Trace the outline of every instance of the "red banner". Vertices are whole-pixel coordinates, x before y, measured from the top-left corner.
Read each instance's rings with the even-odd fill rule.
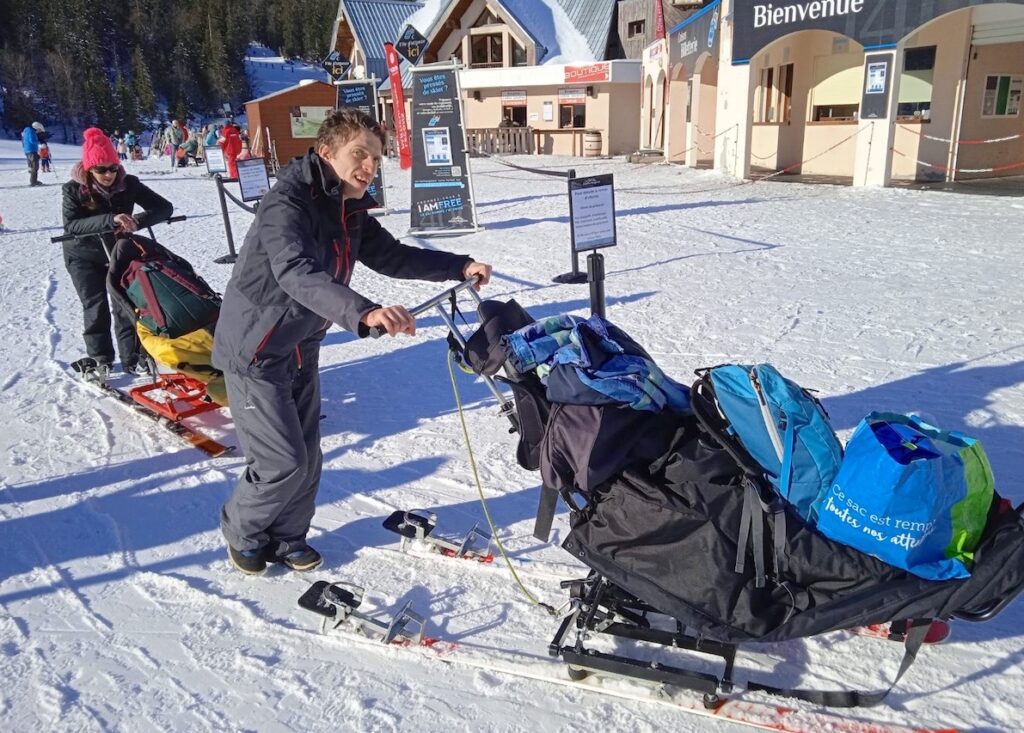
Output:
[[[392,94],[394,131],[399,154],[400,169],[409,169],[412,165],[412,159],[409,138],[409,134],[400,69],[400,59],[392,43],[385,43],[384,47]]]
[[[666,38],[666,32],[662,0],[655,0],[655,18],[656,22],[655,33],[655,39],[658,40]]]

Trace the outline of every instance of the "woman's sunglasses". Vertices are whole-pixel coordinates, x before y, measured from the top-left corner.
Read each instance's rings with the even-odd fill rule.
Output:
[[[110,166],[98,166],[91,169],[93,173],[100,174],[109,174],[116,173],[119,169],[120,165],[112,165]]]

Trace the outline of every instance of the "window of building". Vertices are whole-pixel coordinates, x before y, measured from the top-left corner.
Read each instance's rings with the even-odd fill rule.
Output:
[[[485,9],[484,11],[473,25],[473,27],[479,27],[500,24],[502,23],[490,9]]]
[[[585,117],[585,104],[559,104],[559,128],[582,128],[586,126]]]
[[[774,67],[767,67],[761,70],[760,82],[757,91],[758,98],[755,108],[755,122],[761,123],[774,122],[774,102],[773,98],[774,78]]]
[[[816,57],[813,66],[814,74],[811,92],[811,122],[849,122],[858,120],[860,98],[864,74],[861,54],[836,54]]]
[[[527,124],[527,107],[522,105],[517,105],[511,106],[507,105],[502,107],[502,119],[510,119],[512,126],[519,127],[525,127]]]
[[[859,104],[850,104],[840,105],[815,105],[813,109],[812,121],[817,122],[843,122],[856,121],[858,118]]]
[[[472,67],[479,68],[499,67],[503,66],[503,53],[502,34],[490,34],[472,35],[471,40]]]
[[[982,106],[982,117],[1015,117],[1019,115],[1024,77],[1005,75],[987,75]]]
[[[527,66],[527,55],[525,46],[519,44],[514,37],[510,37],[510,41],[512,53],[512,66],[517,67]]]
[[[908,121],[930,121],[930,110],[933,86],[933,77],[936,52],[936,46],[909,48],[905,50],[903,71],[900,82],[899,97],[897,107],[897,120]]]
[[[768,67],[761,70],[760,80],[756,93],[756,98],[754,122],[759,123],[788,123],[791,117],[793,78],[793,71],[794,65],[790,63],[774,67]]]
[[[645,36],[645,20],[637,20],[635,21],[630,21],[627,26],[627,38],[635,38]]]

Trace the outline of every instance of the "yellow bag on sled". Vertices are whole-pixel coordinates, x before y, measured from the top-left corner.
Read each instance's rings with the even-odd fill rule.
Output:
[[[228,407],[226,388],[222,372],[213,367],[211,361],[213,345],[213,336],[205,329],[200,329],[173,339],[157,336],[140,321],[136,321],[136,328],[140,341],[147,352],[159,363],[205,384],[207,394],[213,401],[222,406]]]

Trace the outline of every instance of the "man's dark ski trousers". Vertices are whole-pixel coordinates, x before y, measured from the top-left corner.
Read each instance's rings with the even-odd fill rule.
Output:
[[[228,396],[237,433],[246,458],[246,467],[221,512],[221,529],[229,545],[238,550],[257,549],[275,541],[291,543],[304,541],[313,518],[322,465],[320,442],[320,389],[317,359],[319,344],[314,349],[302,348],[303,367],[292,366],[286,373],[263,373],[255,366],[246,374],[224,372]]]
[[[91,239],[81,243],[68,242],[63,245],[64,262],[83,307],[84,325],[83,336],[87,354],[99,362],[110,364],[114,361],[114,346],[111,337],[111,308],[106,287],[108,264],[107,257],[99,242]],[[134,317],[114,301],[113,320],[117,342],[117,351],[123,364],[133,364],[138,361],[140,347],[135,328]]]

